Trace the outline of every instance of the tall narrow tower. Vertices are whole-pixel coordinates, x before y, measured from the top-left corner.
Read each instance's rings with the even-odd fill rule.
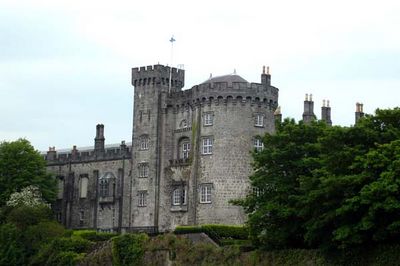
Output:
[[[154,228],[158,228],[158,216],[159,206],[161,159],[164,147],[161,143],[164,136],[163,127],[165,117],[166,101],[168,94],[180,91],[184,85],[184,70],[168,67],[161,65],[132,68],[132,84],[134,87],[134,99],[132,153],[130,212],[128,219],[128,227],[154,226]]]

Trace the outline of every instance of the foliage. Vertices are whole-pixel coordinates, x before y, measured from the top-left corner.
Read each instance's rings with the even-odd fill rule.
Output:
[[[38,151],[35,151],[32,145],[26,139],[21,139],[11,142],[4,142],[0,143],[0,206],[3,206],[12,193],[20,191],[24,188],[31,185],[38,187],[45,201],[50,202],[54,200],[56,195],[56,181],[50,174],[46,173],[45,162],[43,158]]]
[[[93,243],[80,237],[69,237],[71,238],[62,237],[53,239],[49,244],[43,246],[39,251],[33,258],[31,262],[32,265],[74,265],[69,263],[75,262],[83,257],[83,253],[87,252]]]
[[[113,245],[112,249],[113,259],[113,265],[121,266],[130,265],[142,265],[142,262],[145,250],[144,245],[148,240],[148,236],[145,234],[125,234],[117,237],[113,238]]]
[[[4,224],[0,226],[0,266],[13,265],[23,265],[25,260],[25,255],[23,247],[20,240],[21,239],[21,235],[19,231],[14,224]]]
[[[23,205],[10,209],[7,215],[7,221],[16,225],[19,229],[24,229],[31,225],[39,224],[41,221],[47,221],[53,219],[53,214],[50,208],[44,205],[40,205],[35,207]]]
[[[21,190],[21,192],[15,192],[11,194],[9,199],[6,203],[7,206],[11,207],[15,207],[23,205],[28,206],[34,207],[45,204],[42,198],[42,196],[38,187],[31,185],[27,187],[26,187]]]
[[[367,116],[352,127],[328,127],[322,122],[317,122],[307,125],[289,120],[277,125],[277,132],[273,135],[268,134],[263,138],[265,150],[253,153],[255,173],[250,177],[252,185],[259,193],[252,193],[243,200],[236,202],[244,207],[249,216],[250,234],[255,244],[267,249],[297,247],[347,248],[393,241],[400,236],[400,178],[400,108],[389,110],[377,110],[375,116]]]
[[[95,242],[104,241],[106,241],[118,235],[117,233],[98,232],[94,230],[76,230],[73,232],[73,236],[79,236],[83,238],[84,239]]]

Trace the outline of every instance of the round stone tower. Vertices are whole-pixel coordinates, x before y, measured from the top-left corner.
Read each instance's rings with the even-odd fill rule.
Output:
[[[233,206],[229,201],[233,199],[243,198],[250,190],[248,177],[251,173],[251,150],[264,148],[260,137],[267,132],[273,132],[275,123],[274,112],[278,105],[278,89],[271,85],[271,75],[263,69],[260,83],[250,83],[236,74],[211,78],[187,90],[182,91],[184,72],[180,70],[174,70],[171,75],[168,68],[161,66],[155,66],[149,69],[133,69],[133,83],[135,89],[133,146],[131,218],[131,227],[154,226],[160,231],[171,230],[176,226],[217,223],[222,224],[243,224],[246,219],[241,207]],[[172,87],[166,80],[169,75],[173,77]],[[147,73],[157,72],[153,83],[153,76]]]

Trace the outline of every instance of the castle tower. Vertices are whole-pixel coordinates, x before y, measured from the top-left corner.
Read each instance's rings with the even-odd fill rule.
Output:
[[[362,103],[358,103],[357,101],[356,106],[355,119],[355,123],[357,123],[358,122],[360,118],[364,117],[365,113],[364,115],[363,109],[363,105]]]
[[[312,94],[308,95],[309,94],[306,94],[304,103],[303,122],[306,124],[308,124],[316,118],[314,112],[314,103],[312,99]]]
[[[321,120],[325,121],[327,125],[332,126],[331,115],[331,109],[329,100],[325,101],[326,100],[323,100],[323,104],[321,108]]]
[[[161,164],[163,151],[167,148],[162,142],[165,137],[164,126],[166,117],[167,97],[171,94],[180,92],[184,84],[184,70],[169,67],[161,65],[132,68],[132,84],[134,87],[134,102],[132,144],[132,166],[130,179],[130,183],[125,186],[133,188],[124,195],[130,194],[129,203],[131,207],[129,215],[124,215],[124,219],[125,226],[132,227],[158,227],[159,211],[160,183],[160,174],[162,170]],[[171,83],[169,79],[171,76]]]

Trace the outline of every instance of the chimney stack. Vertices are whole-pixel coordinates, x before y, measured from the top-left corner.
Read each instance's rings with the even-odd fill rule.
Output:
[[[102,124],[98,124],[96,127],[96,136],[94,140],[95,140],[95,151],[97,154],[104,153],[105,147],[104,129],[104,125]]]
[[[303,122],[306,124],[312,123],[310,122],[314,120],[315,120],[314,107],[314,103],[312,99],[312,94],[308,95],[307,93],[305,96],[304,107],[303,118]]]
[[[323,100],[323,104],[321,108],[321,120],[325,121],[328,126],[332,126],[331,115],[331,109],[330,105],[329,100],[325,101],[326,100]]]
[[[269,67],[268,65],[267,70],[265,66],[263,66],[263,71],[261,75],[261,83],[266,87],[271,85],[271,76],[269,72]]]
[[[355,119],[355,123],[357,123],[358,122],[360,118],[364,117],[365,113],[364,115],[363,109],[363,105],[362,103],[358,103],[357,101],[356,106]]]

